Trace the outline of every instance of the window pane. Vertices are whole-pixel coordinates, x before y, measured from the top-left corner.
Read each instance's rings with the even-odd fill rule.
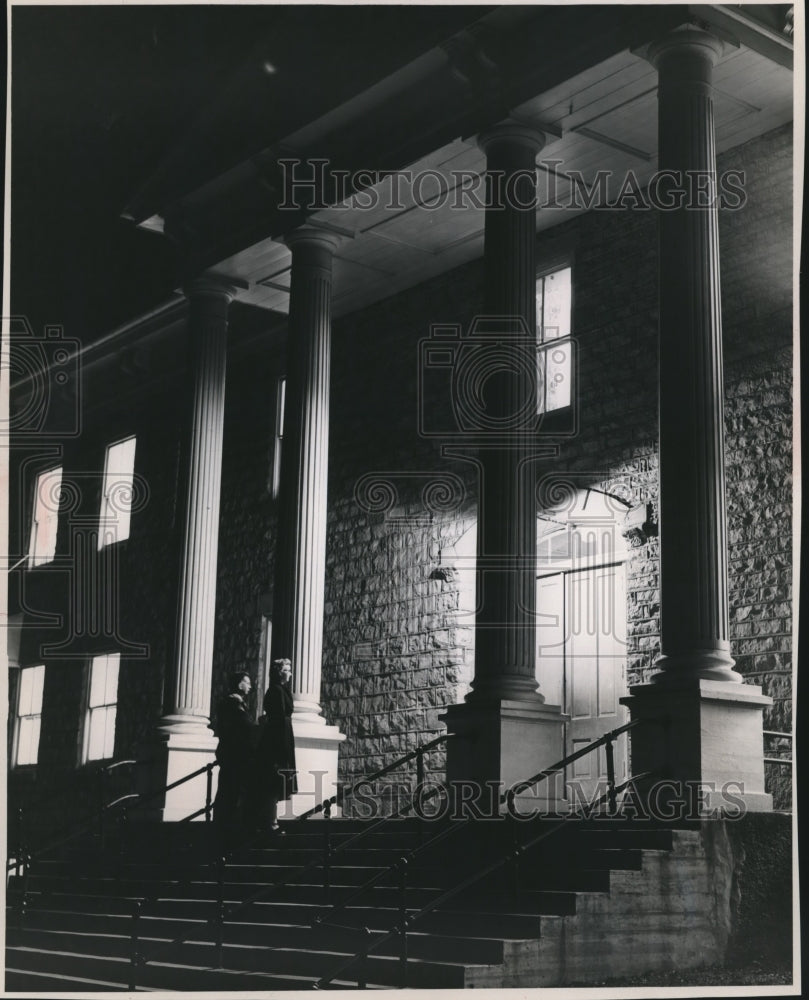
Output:
[[[106,710],[102,708],[90,709],[88,720],[88,743],[87,760],[93,760],[101,759],[104,754],[105,732],[105,714]]]
[[[279,439],[283,437],[284,429],[285,405],[285,398],[286,378],[281,378],[278,384],[278,401],[277,424],[277,436]]]
[[[281,456],[285,414],[285,401],[286,379],[282,378],[277,381],[276,408],[276,428],[274,442],[272,472],[271,493],[273,498],[277,498],[280,487]]]
[[[109,544],[129,538],[133,487],[136,438],[134,436],[108,447],[105,461],[104,486],[101,506],[99,532],[99,550]]]
[[[565,268],[545,276],[544,285],[543,335],[543,341],[564,338],[570,336],[571,292],[571,268]]]
[[[37,762],[41,720],[39,716],[30,716],[19,720],[17,762],[20,765],[35,764]]]
[[[32,714],[33,679],[33,669],[23,669],[20,674],[19,684],[18,707],[18,715],[23,716]]]
[[[106,675],[105,682],[105,690],[104,703],[108,705],[117,703],[117,697],[120,654],[114,653],[106,657],[105,671]]]
[[[42,709],[45,665],[39,665],[34,667],[25,668],[21,671],[20,678],[18,709],[19,716],[40,714]]]
[[[541,343],[542,337],[543,313],[543,295],[544,277],[539,277],[536,282],[536,326],[539,340]]]
[[[105,672],[104,668],[106,657],[97,657],[92,660],[90,676],[89,707],[93,708],[104,704],[105,682]]]
[[[29,669],[32,675],[32,714],[41,714],[44,688],[45,665],[39,665]]]
[[[58,522],[59,500],[62,475],[62,467],[56,467],[39,475],[37,479],[29,550],[30,566],[37,566],[52,560],[55,555]]]
[[[546,373],[547,383],[546,390],[547,412],[571,405],[571,345],[569,341],[558,345],[549,345],[546,349]]]
[[[104,741],[104,758],[112,758],[114,754],[115,723],[116,719],[116,706],[112,705],[104,709],[104,728],[105,732]]]

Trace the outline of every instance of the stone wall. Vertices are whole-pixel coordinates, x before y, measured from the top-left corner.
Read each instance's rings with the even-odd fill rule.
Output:
[[[365,775],[443,731],[441,709],[463,698],[473,671],[469,573],[461,571],[474,535],[477,488],[473,463],[442,455],[439,441],[421,432],[447,423],[450,396],[420,396],[420,341],[429,336],[431,322],[469,324],[481,304],[482,264],[479,260],[335,322],[333,342],[326,589],[322,699],[325,717],[348,736],[341,749],[341,778]],[[732,643],[740,670],[776,700],[764,724],[785,731],[791,725],[791,397],[790,131],[785,127],[720,159],[721,168],[746,165],[748,202],[743,211],[721,213]],[[604,211],[579,216],[537,237],[539,265],[570,258],[574,269],[573,329],[577,344],[578,428],[538,472],[545,487],[562,477],[575,485],[615,489],[655,510],[657,494],[657,245],[654,213]],[[148,501],[136,519],[120,560],[120,635],[149,652],[122,660],[117,756],[127,756],[160,715],[174,623],[175,505],[182,363],[177,364],[145,395],[113,364],[127,385],[96,379],[98,397],[125,398],[132,425],[112,424],[106,410],[90,409],[85,433],[69,447],[65,467],[99,472],[104,443],[132,430],[138,434],[137,470],[148,485]],[[229,669],[246,667],[257,674],[264,654],[262,630],[270,611],[276,510],[268,489],[274,429],[275,383],[285,368],[278,335],[242,337],[229,355],[213,694],[217,697]],[[47,668],[40,785],[47,773],[69,796],[81,715],[82,651]],[[653,537],[630,553],[627,572],[629,682],[646,678],[659,651],[658,541]],[[67,593],[63,582],[42,606],[66,607]],[[786,804],[788,770],[781,769],[776,801]],[[21,654],[25,663],[35,662],[36,629]],[[442,774],[443,750],[428,760],[428,773]],[[85,498],[89,511],[97,505],[97,482]]]
[[[465,694],[473,670],[473,635],[459,624],[457,609],[464,601],[457,574],[442,572],[440,557],[475,519],[476,484],[468,466],[447,460],[417,432],[420,411],[440,424],[449,401],[418,396],[418,348],[432,321],[467,324],[479,305],[482,270],[479,261],[360,312],[335,325],[330,500],[323,694],[327,714],[348,736],[341,754],[341,774],[347,778],[373,771],[442,731],[439,710]],[[725,312],[727,462],[733,647],[741,671],[776,699],[764,725],[780,730],[790,728],[790,450],[791,312],[783,275],[789,273],[790,237],[783,216],[789,201],[791,146],[789,129],[782,129],[721,159],[722,169],[748,164],[746,209],[720,216]],[[656,220],[652,212],[592,212],[538,236],[538,262],[572,258],[574,270],[573,328],[578,344],[579,430],[541,470],[550,484],[560,476],[579,486],[619,487],[656,512],[657,470]],[[629,683],[648,678],[659,650],[658,540],[653,537],[631,553],[627,568]],[[442,471],[457,475],[465,484],[455,512],[426,510],[419,491]],[[750,282],[745,271],[757,260],[757,246],[768,252],[767,278]],[[786,768],[773,783],[777,805],[784,806]],[[365,476],[378,484],[375,496]]]

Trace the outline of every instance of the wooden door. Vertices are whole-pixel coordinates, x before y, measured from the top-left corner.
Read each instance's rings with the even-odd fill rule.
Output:
[[[538,579],[538,645],[537,668],[539,684],[548,704],[561,704],[569,719],[566,725],[566,755],[575,752],[626,721],[626,709],[618,703],[626,691],[626,607],[624,569],[622,563],[607,566],[555,573]],[[568,795],[576,799],[589,801],[599,788],[606,789],[606,754],[602,748],[572,763],[565,776]],[[626,735],[615,743],[616,778],[620,781],[627,773]]]

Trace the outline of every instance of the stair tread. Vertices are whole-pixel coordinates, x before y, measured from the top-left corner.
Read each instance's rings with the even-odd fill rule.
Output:
[[[187,961],[163,960],[158,958],[147,961],[151,969],[161,968],[194,972],[206,970],[233,975],[262,976],[288,979],[294,978],[313,983],[321,977],[314,975],[308,977],[293,973],[279,973],[257,971],[253,969],[221,968],[203,963],[191,963]],[[21,945],[7,945],[7,952],[85,960],[97,963],[112,963],[128,969],[130,965],[130,957],[108,954],[98,955],[93,953],[55,948],[32,947]],[[440,971],[445,970],[487,969],[497,964],[429,958],[409,955],[407,965]],[[356,953],[348,951],[336,951],[324,949],[307,949],[307,954],[333,959],[337,962],[350,958]],[[385,963],[395,969],[400,961],[398,955],[376,954],[371,952],[369,959],[378,965]],[[238,959],[237,950],[254,951],[255,945],[243,945],[225,944],[225,950],[229,953],[228,957]],[[271,948],[266,951],[283,954],[299,954],[300,948]],[[203,944],[208,948],[211,942],[197,942],[189,941],[188,944]]]
[[[269,931],[300,931],[304,933],[320,929],[324,931],[357,931],[357,925],[336,923],[324,920],[313,927],[310,922],[274,920],[259,921],[234,919],[227,921],[227,926],[242,929],[254,928]],[[31,926],[30,919],[44,915],[56,916],[64,918],[80,918],[88,915],[80,910],[55,910],[39,908],[29,914],[27,930],[42,933],[82,935],[129,940],[130,934],[111,931],[77,930],[72,928]],[[409,938],[428,939],[432,937],[447,938],[478,943],[533,940],[532,935],[494,935],[490,933],[454,932],[447,930],[424,930],[415,926],[408,931]],[[210,921],[201,918],[169,916],[161,914],[146,914],[141,917],[141,926],[147,921],[180,924],[184,926],[195,924],[201,929],[209,925]],[[369,927],[370,932],[381,935],[393,929],[394,924],[386,923]],[[159,942],[175,940],[141,932],[138,940]],[[130,921],[132,917],[122,914],[91,914],[97,917],[118,918],[122,921]],[[387,912],[389,917],[395,918],[398,912],[392,909]],[[201,943],[190,937],[188,943]],[[371,908],[372,913],[379,912],[378,908]],[[438,911],[443,915],[448,911]]]

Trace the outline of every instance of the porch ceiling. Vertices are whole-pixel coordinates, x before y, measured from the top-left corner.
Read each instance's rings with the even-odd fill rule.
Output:
[[[453,209],[458,170],[480,176],[479,196],[486,162],[473,137],[456,139],[409,166],[412,172],[431,170],[443,176],[425,183],[417,200],[410,184],[399,184],[397,204],[391,208],[389,181],[374,186],[380,202],[373,209],[359,207],[370,199],[357,197],[314,214],[307,222],[344,236],[336,253],[334,315],[343,315],[456,267],[482,254],[484,211],[472,205]],[[570,171],[579,172],[590,186],[598,171],[609,171],[608,200],[613,201],[630,170],[643,188],[657,168],[657,71],[639,54],[625,50],[512,109],[511,117],[547,130],[547,142],[537,159],[539,183],[538,230],[548,229],[584,211],[569,205]],[[722,153],[793,119],[793,82],[791,70],[742,45],[728,46],[714,73],[717,151]],[[290,253],[284,245],[268,237],[221,261],[214,270],[239,280],[242,285],[239,301],[284,314],[289,308]],[[548,207],[553,184],[560,207]],[[442,206],[428,207],[441,194]]]

